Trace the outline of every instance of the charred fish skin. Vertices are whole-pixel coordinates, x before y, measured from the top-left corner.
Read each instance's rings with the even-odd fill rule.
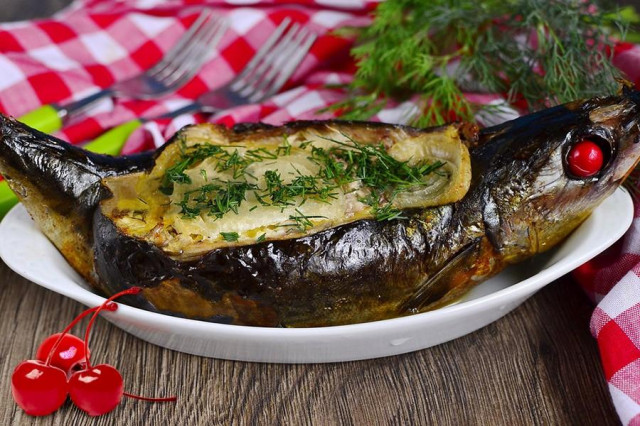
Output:
[[[91,220],[95,209],[101,199],[109,194],[99,183],[104,177],[131,173],[148,169],[153,163],[151,154],[115,158],[104,155],[94,154],[31,128],[13,119],[0,114],[0,172],[43,231],[79,273],[96,286],[99,281],[94,272],[92,251]]]
[[[433,241],[440,218],[449,214],[451,208],[430,211],[429,225],[424,220],[426,216],[421,211],[408,212],[410,219],[399,221],[362,220],[326,230],[310,236],[213,250],[194,261],[179,261],[170,259],[155,246],[123,233],[101,209],[97,210],[94,219],[96,269],[111,293],[135,285],[144,286],[144,297],[154,310],[175,315],[233,324],[271,326],[321,326],[370,321],[396,314],[399,302],[411,295],[416,282],[426,276],[424,254],[432,250],[429,240]],[[240,141],[250,138],[276,138],[303,129],[319,133],[325,132],[327,127],[347,126],[354,138],[370,136],[373,131],[380,142],[399,130],[411,137],[433,131],[376,123],[328,122],[297,122],[284,127],[257,125],[234,127],[230,139]]]
[[[419,219],[388,222],[365,220],[323,231],[310,237],[214,250],[195,262],[179,262],[168,259],[156,247],[123,234],[103,215],[96,213],[96,267],[100,276],[106,278],[110,292],[136,285],[143,285],[145,299],[156,311],[187,317],[234,324],[269,326],[321,326],[373,321],[397,312],[398,301],[406,299],[415,290],[415,282],[426,276],[424,256],[432,248],[425,237],[428,233]]]
[[[145,284],[145,297],[156,309],[173,314],[245,325],[324,326],[377,320],[434,309],[457,299],[476,284],[499,272],[507,265],[523,260],[558,243],[582,222],[595,207],[621,183],[621,178],[637,163],[638,108],[636,92],[626,92],[622,96],[605,98],[553,108],[482,132],[480,143],[471,149],[474,181],[464,199],[451,205],[408,212],[408,220],[383,222],[364,220],[324,231],[308,237],[214,250],[195,262],[172,262],[169,267],[151,257],[142,263],[152,266],[132,277],[122,275],[123,271],[135,272],[131,264],[113,265],[107,254],[124,245],[124,241],[111,240],[111,244],[100,249],[105,261],[96,265],[110,282],[127,286],[142,280]],[[578,179],[567,174],[565,161],[568,148],[585,137],[597,140],[609,154],[607,163],[597,177]],[[116,258],[127,259],[136,252],[153,253],[152,248],[132,250]],[[174,306],[177,299],[194,301],[188,306]],[[238,129],[238,139],[256,127]],[[259,126],[259,131],[274,132]],[[118,238],[126,240],[128,236],[120,234]]]
[[[554,247],[584,221],[595,208],[619,186],[639,162],[640,153],[640,93],[625,86],[621,95],[567,104],[545,110],[481,131],[478,145],[470,150],[473,173],[471,188],[464,199],[454,205],[454,213],[446,232],[438,236],[437,251],[426,255],[430,271],[437,271],[417,287],[416,293],[403,304],[403,308],[415,312],[440,306],[458,298],[474,285],[500,272],[505,266],[516,263]],[[568,171],[567,158],[570,150],[577,143],[586,139],[596,142],[603,151],[605,163],[599,173],[586,179],[574,176]],[[458,273],[449,273],[446,267],[452,258],[459,262]]]
[[[130,301],[136,306],[169,314],[233,324],[288,327],[336,325],[384,319],[433,309],[458,298],[476,284],[499,272],[506,265],[520,261],[557,244],[582,222],[594,208],[620,184],[637,163],[640,156],[638,93],[625,88],[620,96],[594,99],[553,108],[482,131],[479,144],[471,149],[474,182],[462,201],[447,205],[404,212],[409,219],[387,221],[363,220],[332,228],[305,237],[211,250],[200,258],[183,261],[172,259],[158,247],[123,232],[98,207],[94,210],[89,233],[95,260],[94,276],[99,277],[101,289],[108,294],[133,285],[144,285],[143,297]],[[606,164],[596,176],[580,179],[567,173],[566,158],[573,144],[585,138],[594,139],[606,153]],[[247,137],[270,137],[285,130],[262,126],[238,126],[235,131],[238,140]],[[315,132],[322,128],[322,123],[295,123],[289,127],[314,125]],[[150,170],[152,160],[145,164],[132,171]],[[389,129],[383,125],[372,125],[384,133]],[[358,123],[359,129],[369,129],[368,123]]]

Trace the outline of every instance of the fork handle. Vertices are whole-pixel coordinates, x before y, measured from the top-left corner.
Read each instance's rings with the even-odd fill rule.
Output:
[[[179,116],[185,114],[197,111],[203,109],[203,107],[200,103],[196,102],[192,102],[176,110],[171,111],[163,114],[155,118],[158,119],[169,118],[174,118]]]
[[[63,106],[54,104],[44,105],[19,117],[18,120],[23,123],[44,133],[52,133],[61,129],[65,120],[69,117],[87,109],[97,101],[105,97],[112,95],[113,91],[109,89],[105,89],[76,101]]]
[[[101,99],[113,95],[113,90],[106,88],[108,89],[103,89],[93,94],[89,95],[74,102],[72,102],[64,106],[58,107],[61,114],[63,119],[70,117],[88,109],[94,104]]]
[[[51,133],[61,129],[62,125],[62,119],[60,113],[59,108],[54,105],[43,105],[41,107],[19,117],[18,120],[23,123],[44,133]]]
[[[4,181],[0,181],[0,219],[16,204],[18,200],[15,194],[11,190],[6,180],[2,180]]]
[[[141,119],[134,119],[112,128],[84,146],[84,148],[90,151],[103,154],[107,154],[115,156],[119,154],[130,135],[144,123]]]

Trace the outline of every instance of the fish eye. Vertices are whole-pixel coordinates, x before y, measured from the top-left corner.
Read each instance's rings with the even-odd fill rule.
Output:
[[[571,144],[565,156],[565,161],[570,177],[577,179],[582,179],[594,177],[607,165],[611,156],[611,148],[609,143],[600,137],[592,135],[579,138]]]

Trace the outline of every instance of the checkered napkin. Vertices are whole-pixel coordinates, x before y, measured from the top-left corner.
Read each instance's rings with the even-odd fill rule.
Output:
[[[602,254],[573,271],[573,276],[582,286],[597,306],[591,318],[591,331],[598,342],[604,372],[614,404],[623,424],[640,426],[640,202],[635,201],[634,219],[630,228],[623,238]],[[618,43],[614,53],[614,63],[636,87],[640,87],[640,47],[627,43]]]
[[[319,37],[309,53],[280,94],[260,104],[233,108],[213,118],[202,115],[187,115],[168,121],[150,121],[129,139],[123,152],[130,153],[154,148],[185,124],[211,120],[229,125],[244,121],[261,121],[278,125],[292,119],[315,119],[332,117],[330,113],[317,114],[318,110],[343,97],[345,92],[325,85],[349,82],[355,68],[349,56],[351,41],[329,34],[330,30],[346,26],[361,26],[370,22],[370,15],[377,1],[355,0],[78,0],[68,8],[47,20],[0,24],[0,111],[17,117],[44,104],[68,102],[79,99],[113,83],[138,74],[160,60],[195,19],[203,5],[213,8],[229,19],[230,27],[206,64],[195,78],[175,93],[158,100],[106,99],[88,116],[75,117],[57,136],[76,144],[95,138],[105,130],[128,120],[140,117],[153,117],[180,107],[204,92],[222,85],[238,73],[282,19],[288,16],[317,33]],[[631,229],[623,239],[599,257],[577,269],[573,274],[597,303],[591,325],[601,351],[604,373],[621,420],[626,424],[640,424],[640,205],[636,205],[636,218]],[[640,47],[620,43],[615,52],[615,63],[632,81],[640,82]],[[398,122],[415,106],[408,102],[383,110],[375,117],[381,121]],[[504,110],[503,114],[477,117],[486,126],[518,116],[516,111]],[[495,104],[503,102],[498,95],[469,95],[474,102]]]
[[[354,64],[349,59],[349,41],[327,33],[338,27],[363,25],[369,22],[368,12],[375,7],[376,2],[360,0],[319,0],[315,1],[187,0],[128,0],[120,1],[98,0],[81,0],[51,19],[4,24],[0,28],[0,110],[15,116],[19,116],[43,104],[64,103],[81,98],[113,83],[136,75],[152,66],[171,48],[197,16],[203,5],[212,7],[230,21],[230,27],[208,61],[195,78],[175,93],[158,100],[106,99],[90,116],[78,117],[56,135],[72,143],[78,143],[95,138],[105,130],[123,122],[140,117],[154,117],[183,105],[207,90],[221,86],[238,73],[286,15],[320,35],[310,52],[279,95],[261,104],[234,108],[217,117],[216,121],[227,124],[243,121],[263,121],[269,123],[280,123],[293,119],[329,117],[329,113],[318,116],[316,110],[338,99],[342,92],[322,88],[327,83],[342,83],[348,80]],[[152,121],[129,139],[124,152],[128,153],[152,148],[185,124],[202,121],[209,117],[199,115],[180,117],[170,122]]]

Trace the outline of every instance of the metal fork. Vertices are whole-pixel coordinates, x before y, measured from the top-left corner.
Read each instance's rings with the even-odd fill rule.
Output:
[[[259,102],[277,93],[302,61],[316,39],[316,35],[305,28],[296,23],[289,27],[290,19],[286,18],[237,77],[225,85],[219,88],[201,95],[196,101],[177,110],[165,114],[158,118],[172,118],[188,112],[201,111],[208,113],[215,113],[234,106]]]
[[[176,44],[166,54],[161,61],[143,73],[123,81],[117,82],[111,86],[77,101],[64,105],[58,105],[54,104],[46,105],[19,118],[22,122],[45,132],[50,133],[60,129],[66,119],[85,110],[99,100],[108,96],[116,96],[145,99],[154,98],[176,90],[193,77],[207,59],[214,46],[218,43],[228,26],[226,20],[213,14],[211,10],[204,10]]]
[[[234,106],[261,102],[277,93],[300,64],[318,36],[296,23],[290,26],[291,21],[287,17],[279,26],[244,68],[241,73],[228,83],[221,87],[200,95],[197,100],[178,109],[153,118],[142,118],[125,123],[110,130],[85,146],[94,151],[114,155],[118,153],[132,132],[145,122],[156,119],[176,117],[189,112],[200,111],[208,113],[216,113]]]

